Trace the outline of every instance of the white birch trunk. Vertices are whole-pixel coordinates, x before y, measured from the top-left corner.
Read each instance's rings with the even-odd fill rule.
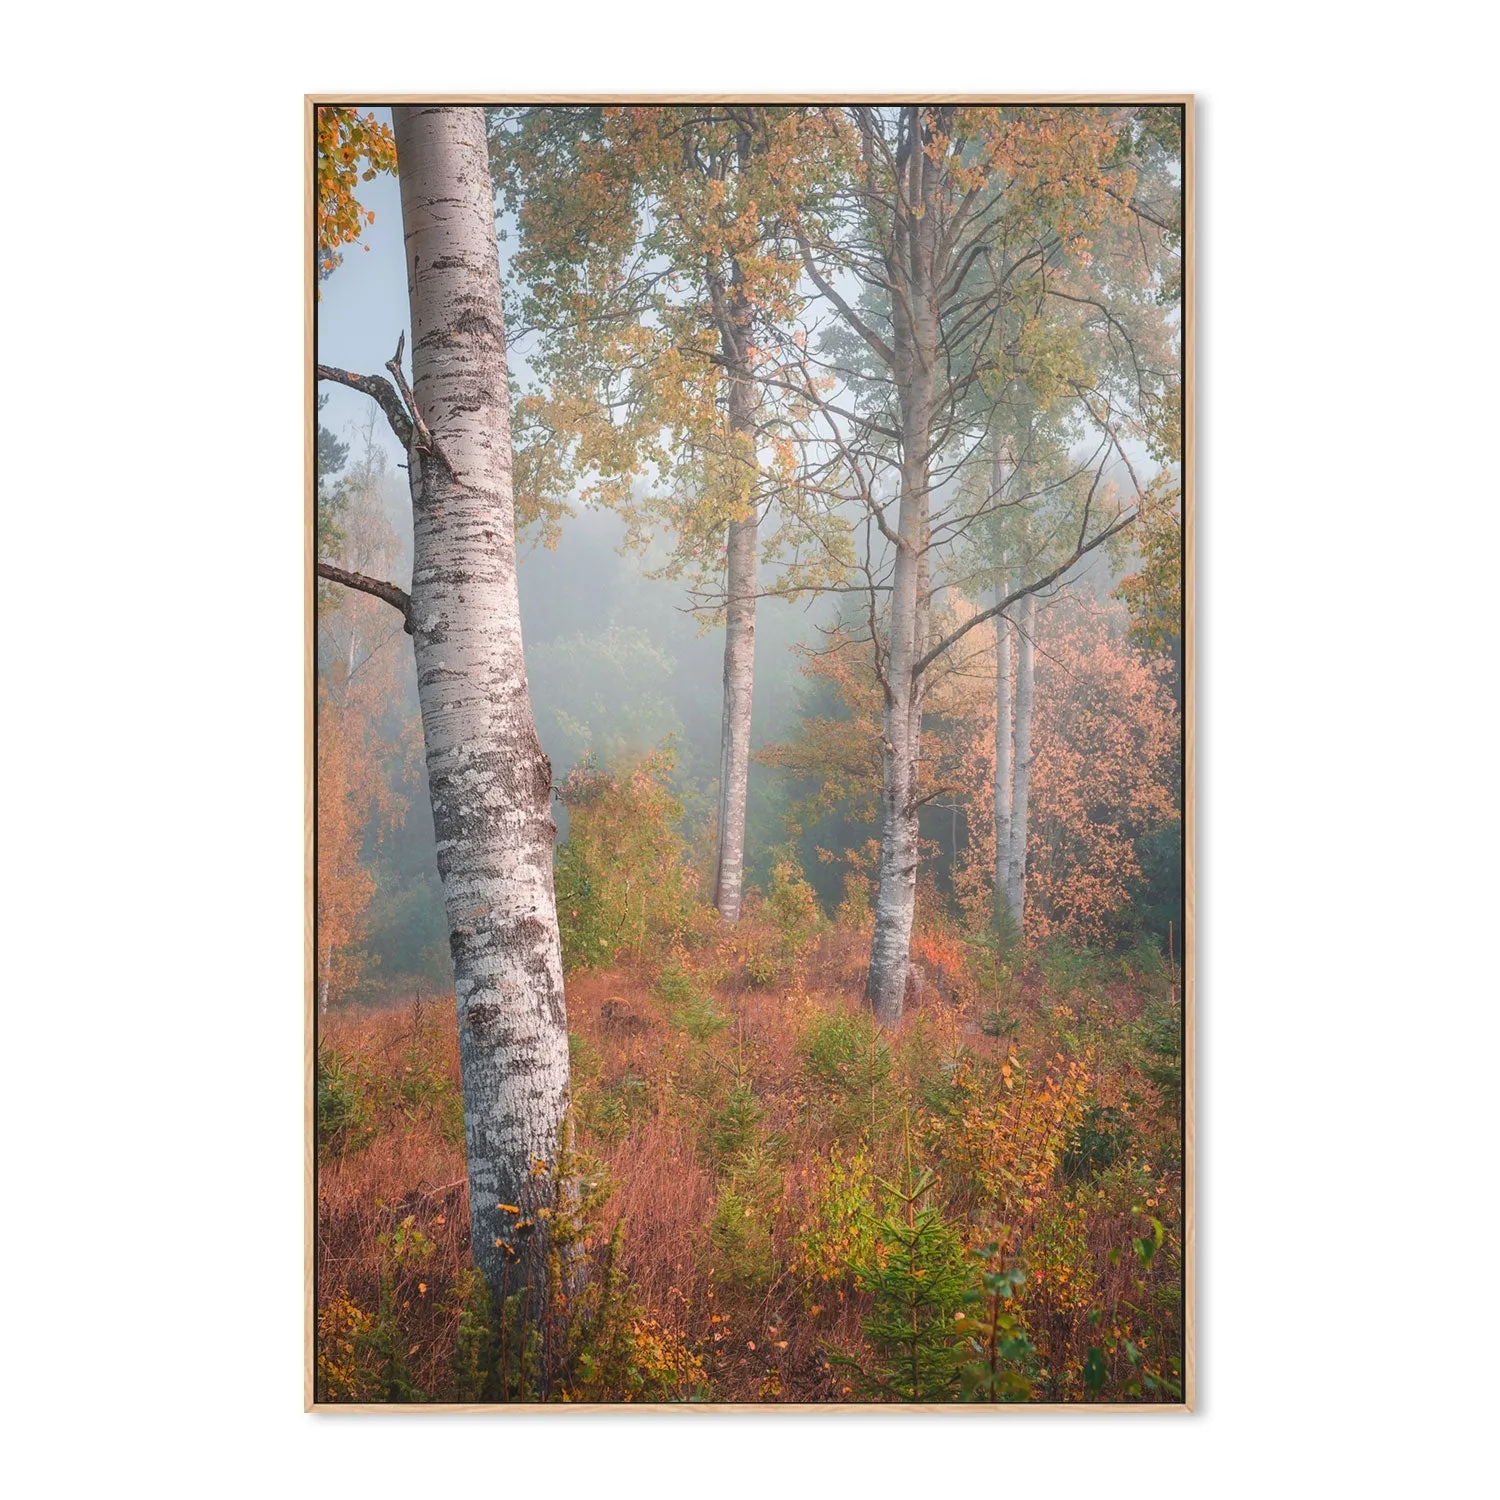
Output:
[[[502,1297],[530,1284],[534,1301],[545,1280],[547,1220],[535,1210],[550,1207],[552,1182],[533,1165],[555,1159],[569,1088],[567,1025],[552,870],[551,768],[535,732],[524,665],[517,586],[507,369],[493,201],[483,110],[465,107],[399,107],[393,110],[410,294],[414,400],[433,441],[416,432],[408,456],[414,515],[414,554],[410,608],[438,861],[450,934],[458,1015],[474,1261]]]
[[[1009,907],[1018,925],[1024,929],[1029,786],[1032,759],[1031,734],[1034,694],[1034,665],[1037,610],[1035,593],[1027,595],[1023,604],[1016,678],[1014,787],[1010,847]]]
[[[1012,705],[1011,688],[1012,658],[1009,620],[1002,614],[996,616],[996,710],[994,800],[995,849],[994,904],[996,914],[1009,909],[1013,783],[1012,754]],[[1003,488],[1005,450],[1003,441],[997,434],[992,452],[991,501],[997,504]],[[1010,581],[1004,552],[996,581],[997,605],[1004,599]]]
[[[897,553],[893,570],[889,644],[887,654],[879,879],[866,995],[877,1021],[894,1026],[902,1016],[909,965],[919,853],[917,795],[924,685],[915,670],[925,635],[930,453],[938,332],[932,277],[933,229],[930,217],[910,220],[905,232],[909,236],[908,285],[893,301],[894,377],[900,409],[902,456]],[[912,203],[925,202],[922,176],[931,166],[920,149],[911,158]]]
[[[726,925],[737,921],[741,908],[753,690],[758,558],[758,515],[753,502],[747,516],[728,527],[725,637],[720,777],[714,904]],[[749,382],[741,378],[731,380],[728,422],[734,438],[752,444],[754,423]]]
[[[917,563],[905,545],[898,554],[893,581],[892,647],[888,666],[892,687],[884,717],[885,739],[879,877],[867,996],[878,1022],[893,1026],[901,1019],[908,970],[918,859],[918,821],[915,807],[919,760],[912,719],[920,711],[910,671],[917,655],[914,637]],[[902,563],[910,556],[910,577],[904,577]]]
[[[1011,628],[1008,620],[1003,614],[996,617],[996,707],[994,806],[995,838],[995,911],[1010,910],[1010,888],[1013,781],[1012,758],[1012,673]],[[1007,584],[1003,571],[997,587],[997,594],[1003,599]]]

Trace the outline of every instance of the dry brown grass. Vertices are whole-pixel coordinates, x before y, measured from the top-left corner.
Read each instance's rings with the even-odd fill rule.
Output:
[[[840,1400],[848,1391],[835,1356],[862,1357],[865,1302],[845,1280],[811,1280],[800,1248],[824,1187],[831,1155],[861,1131],[863,1100],[834,1109],[807,1070],[802,1045],[810,1027],[841,1013],[861,1015],[862,935],[832,931],[797,969],[771,990],[748,986],[735,955],[753,933],[715,939],[683,959],[728,1023],[716,1036],[694,1040],[660,996],[659,962],[572,975],[568,987],[569,1024],[575,1040],[575,1122],[578,1149],[602,1163],[610,1188],[590,1244],[597,1253],[623,1220],[626,1272],[642,1310],[701,1359],[713,1400]],[[318,1269],[320,1306],[341,1292],[365,1311],[377,1306],[386,1256],[379,1239],[408,1216],[434,1247],[419,1269],[395,1277],[398,1318],[414,1384],[436,1396],[444,1393],[458,1313],[449,1292],[469,1261],[464,1153],[452,1112],[459,1081],[453,1002],[450,996],[413,1005],[336,1012],[320,1026],[320,1046],[345,1067],[385,1081],[387,1100],[367,1125],[368,1140],[336,1155],[323,1142],[318,1175]],[[1012,1002],[1019,1020],[1014,1036],[988,1036],[979,1023],[989,1003],[979,996],[927,997],[892,1042],[893,1080],[889,1093],[870,1102],[876,1160],[889,1164],[901,1132],[891,1113],[902,1100],[909,1110],[964,1057],[976,1070],[997,1070],[1008,1056],[1029,1062],[1036,1080],[1063,1074],[1058,1036],[1078,1024],[1071,1007],[1029,972]],[[1091,1265],[1040,1270],[1028,1289],[1028,1327],[1058,1373],[1052,1394],[1079,1395],[1077,1372],[1092,1337],[1086,1308],[1118,1309],[1132,1294],[1132,1261],[1117,1254],[1141,1227],[1121,1193],[1076,1208],[1053,1159],[1046,1185],[1016,1233],[1067,1210],[1077,1216]],[[768,1207],[773,1273],[751,1289],[729,1284],[710,1232],[730,1171],[708,1146],[715,1116],[737,1079],[751,1089],[761,1116],[755,1134],[773,1158],[779,1200]],[[1170,1140],[1160,1093],[1123,1064],[1094,1064],[1089,1099],[1137,1112],[1137,1135],[1146,1140]],[[1106,1037],[1140,1015],[1141,988],[1117,981],[1095,987],[1089,1000],[1091,1033]],[[1164,1166],[1161,1198],[1147,1211],[1180,1226],[1179,1184]],[[393,1106],[388,1088],[415,1076],[416,1105]],[[976,1198],[954,1191],[954,1211],[973,1214]]]

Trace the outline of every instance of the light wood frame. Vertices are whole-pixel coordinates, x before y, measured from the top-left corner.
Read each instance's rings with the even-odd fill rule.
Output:
[[[1197,1409],[1195,1080],[1196,1080],[1196,160],[1194,94],[400,94],[318,93],[304,96],[304,1410],[312,1413],[572,1412],[578,1411],[731,1412],[1193,1412]],[[1184,1399],[1178,1403],[318,1403],[315,1399],[316,1319],[315,711],[316,712],[316,110],[319,105],[741,103],[1048,105],[1163,104],[1183,108],[1182,462],[1184,750],[1183,954],[1184,987]]]

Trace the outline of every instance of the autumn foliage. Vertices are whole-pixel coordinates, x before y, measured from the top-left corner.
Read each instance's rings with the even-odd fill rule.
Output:
[[[1125,638],[1121,615],[1086,600],[1065,600],[1039,617],[1027,881],[1027,933],[1037,943],[1060,933],[1077,942],[1106,943],[1133,935],[1126,926],[1134,887],[1142,876],[1137,846],[1144,835],[1173,827],[1178,822],[1179,730],[1176,706],[1165,680],[1166,664],[1141,655]],[[994,867],[993,823],[985,817],[994,777],[994,709],[992,697],[985,713],[965,723],[968,752],[963,759],[970,842],[955,880],[973,910],[982,910]]]
[[[1030,966],[1003,998],[972,975],[953,996],[930,993],[892,1036],[877,1028],[861,1004],[857,938],[828,927],[776,986],[762,987],[749,970],[755,951],[775,951],[781,935],[766,910],[659,962],[595,967],[570,976],[575,1145],[602,1194],[583,1235],[611,1323],[596,1300],[582,1324],[608,1333],[607,1359],[589,1333],[583,1359],[556,1373],[555,1398],[594,1400],[838,1401],[901,1398],[899,1377],[883,1395],[854,1373],[884,1368],[873,1336],[892,1254],[912,1255],[906,1285],[939,1250],[963,1300],[999,1268],[1015,1279],[1000,1308],[1028,1352],[1000,1362],[1006,1399],[1172,1399],[1181,1374],[1181,1161],[1175,1074],[1180,995],[1175,975],[1158,959],[1121,966]],[[468,1267],[468,1217],[452,996],[378,1009],[344,1008],[324,1022],[319,1053],[319,1391],[323,1400],[471,1400],[484,1396],[469,1366],[478,1290]],[[937,1247],[902,1248],[885,1183],[899,1180],[908,1144],[919,1176],[931,1174],[920,1208],[938,1226]],[[959,1300],[928,1369],[953,1368],[952,1400],[978,1357],[955,1314],[980,1304]]]
[[[316,109],[316,232],[320,276],[331,274],[341,261],[344,247],[356,243],[365,228],[375,222],[375,212],[361,206],[357,196],[359,184],[396,169],[395,143],[390,128],[370,114],[351,107],[323,105]]]
[[[1027,937],[1038,943],[1058,933],[1080,942],[1128,941],[1132,894],[1142,874],[1138,850],[1143,835],[1171,830],[1179,821],[1179,719],[1164,660],[1143,655],[1127,636],[1127,618],[1119,605],[1062,595],[1039,614],[1028,861]],[[844,847],[836,854],[855,872],[868,872],[873,857],[864,828],[874,831],[880,784],[879,698],[864,642],[839,636],[827,650],[808,657],[804,671],[822,691],[819,711],[803,718],[796,740],[764,749],[760,757],[796,787],[789,820],[794,834],[840,817]],[[992,908],[994,859],[993,791],[995,767],[994,628],[983,624],[966,638],[964,653],[929,687],[921,791],[960,815],[965,836],[952,867],[952,889],[970,924],[983,926]],[[938,840],[928,839],[932,857],[947,854]]]
[[[680,1401],[1179,1401],[1184,1393],[1185,1281],[1181,844],[1180,113],[1137,106],[778,106],[705,104],[499,107],[488,114],[490,162],[503,219],[504,317],[527,343],[510,408],[518,525],[554,547],[575,505],[608,508],[651,578],[686,580],[673,606],[714,625],[752,594],[823,600],[801,642],[802,696],[759,759],[743,904],[709,909],[703,872],[723,853],[701,808],[745,779],[727,751],[687,772],[638,729],[667,717],[632,685],[618,622],[531,647],[531,685],[584,751],[553,787],[561,833],[552,868],[567,992],[569,1112],[554,1158],[519,1165],[548,1179],[547,1211],[515,1222],[531,1292],[473,1268],[465,1135],[454,994],[396,980],[372,1006],[366,947],[397,864],[376,857],[400,826],[416,759],[416,714],[397,708],[401,620],[370,596],[325,598],[320,618],[318,723],[317,1392],[323,1402]],[[370,223],[356,188],[396,164],[390,135],[371,115],[335,107],[318,111],[319,257],[325,274]],[[318,486],[323,541],[350,567],[393,578],[403,562],[387,524],[329,471]],[[998,832],[1023,829],[1024,896],[996,892]],[[580,662],[598,658],[608,691],[580,688]]]

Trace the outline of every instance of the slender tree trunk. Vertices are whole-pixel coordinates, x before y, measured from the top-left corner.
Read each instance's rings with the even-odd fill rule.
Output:
[[[393,110],[410,294],[415,428],[408,456],[414,515],[414,553],[410,609],[438,862],[449,926],[457,1004],[474,1258],[495,1293],[504,1296],[530,1284],[534,1304],[545,1276],[551,1179],[533,1165],[555,1159],[569,1090],[567,1026],[552,871],[551,768],[535,732],[524,665],[517,586],[508,387],[493,199],[483,110],[464,107],[399,107]]]
[[[879,876],[867,996],[878,1022],[894,1026],[901,1018],[908,969],[918,862],[918,821],[915,808],[918,776],[918,746],[910,728],[916,697],[910,675],[916,653],[912,642],[913,622],[906,609],[893,609],[892,649],[888,663],[893,687],[884,717],[885,741]],[[915,584],[901,577],[905,547],[898,556],[892,594],[909,593],[914,607]]]
[[[753,497],[746,516],[728,526],[726,610],[720,776],[714,903],[724,923],[735,923],[741,908],[753,688],[758,557],[758,514]],[[732,376],[729,397],[729,425],[735,447],[754,451],[754,417],[752,393],[748,380]],[[748,340],[748,325],[740,337]]]
[[[933,228],[930,216],[912,216],[898,231],[907,241],[908,285],[893,301],[894,377],[900,409],[902,455],[897,552],[893,570],[889,645],[887,650],[879,876],[867,995],[876,1019],[884,1025],[896,1025],[902,1014],[909,963],[919,851],[917,796],[924,683],[915,669],[925,636],[930,454],[938,333],[932,278]],[[917,142],[910,157],[911,203],[925,202],[924,176],[930,163]]]
[[[884,717],[884,742],[879,871],[867,996],[877,1020],[886,1025],[896,1025],[902,1014],[908,968],[918,862],[918,820],[916,806],[920,749],[921,689],[912,672],[919,653],[920,592],[923,570],[919,553],[926,527],[927,483],[925,453],[921,462],[904,462],[898,533],[901,539],[893,571],[890,637],[886,668],[888,684]]]
[[[320,1014],[326,1014],[329,1008],[333,951],[333,944],[331,938],[325,945],[325,949],[322,978],[320,984],[320,993],[319,1008]]]
[[[1010,847],[1009,905],[1018,925],[1024,927],[1029,785],[1032,758],[1031,735],[1034,694],[1034,665],[1037,610],[1035,593],[1025,597],[1020,630],[1020,643],[1016,677],[1014,790]]]
[[[1011,911],[1010,895],[1011,842],[1013,785],[1012,758],[1012,658],[1009,620],[1003,614],[996,617],[996,707],[994,806],[995,832],[995,907],[997,914],[1002,910]],[[996,590],[1001,599],[1005,595],[1007,581],[1003,570]]]
[[[996,709],[994,802],[995,848],[994,909],[997,915],[1010,909],[1009,896],[1013,786],[1012,757],[1012,707],[1011,686],[1012,658],[1009,620],[1002,614],[995,618],[996,646]],[[997,503],[1003,487],[1005,451],[1004,442],[997,432],[992,453],[990,497]],[[1009,573],[1003,551],[996,581],[997,605],[1005,598],[1009,583]]]

